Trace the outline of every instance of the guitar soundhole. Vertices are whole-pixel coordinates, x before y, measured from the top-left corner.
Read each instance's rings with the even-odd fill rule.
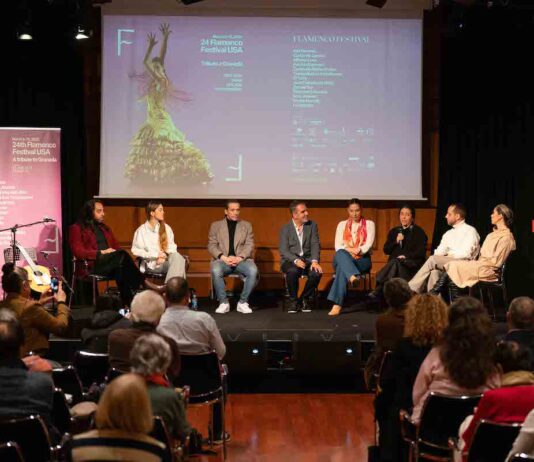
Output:
[[[39,277],[43,275],[43,273],[39,271],[36,271],[34,272],[35,276]]]

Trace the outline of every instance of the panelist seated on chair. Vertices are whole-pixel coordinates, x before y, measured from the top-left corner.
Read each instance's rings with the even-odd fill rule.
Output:
[[[373,221],[365,219],[363,215],[360,199],[353,198],[348,203],[347,212],[349,218],[338,223],[335,236],[335,254],[333,264],[336,275],[327,298],[334,304],[328,315],[333,316],[339,315],[347,290],[347,282],[352,284],[359,280],[361,274],[370,272],[371,266],[372,247],[375,239],[375,225]]]
[[[424,230],[415,223],[415,209],[409,205],[402,205],[399,210],[399,217],[400,225],[395,227],[390,230],[383,248],[384,253],[389,256],[387,263],[376,275],[376,286],[374,291],[369,294],[370,298],[382,298],[384,284],[393,278],[399,277],[407,281],[412,278],[425,261],[427,243],[428,239]]]
[[[149,202],[146,208],[146,213],[147,221],[136,230],[133,238],[132,247],[132,254],[145,260],[150,272],[155,273],[165,274],[165,282],[175,276],[186,278],[186,260],[177,250],[177,246],[174,240],[174,234],[171,228],[164,220],[164,209],[162,204],[158,202]]]
[[[410,288],[415,292],[420,293],[432,289],[445,269],[444,265],[448,262],[455,260],[472,260],[477,257],[480,249],[479,243],[480,239],[479,235],[475,228],[465,222],[466,213],[466,209],[462,204],[456,203],[449,206],[445,217],[448,225],[453,227],[443,235],[439,245],[435,250],[433,255],[429,257],[423,265],[409,282]]]
[[[244,314],[253,313],[248,303],[249,297],[258,280],[258,270],[253,260],[254,240],[252,225],[248,222],[240,219],[240,203],[236,200],[227,200],[225,210],[225,218],[219,221],[213,222],[210,227],[207,248],[212,257],[210,268],[213,286],[219,305],[215,312],[219,314],[224,314],[230,312],[230,306],[226,292],[224,277],[234,273],[245,277],[244,286],[237,307],[237,311]]]
[[[16,267],[11,263],[6,263],[2,268],[2,287],[7,296],[0,304],[0,308],[6,308],[15,313],[23,329],[25,338],[22,354],[26,355],[30,352],[41,355],[47,355],[49,348],[49,342],[48,338],[50,334],[62,335],[66,330],[69,323],[70,310],[65,301],[66,296],[60,285],[58,292],[54,295],[50,292],[43,293],[38,301],[30,298],[31,292],[27,273],[24,268]],[[54,313],[45,307],[52,302],[55,304]]]
[[[115,279],[120,292],[123,304],[129,306],[134,294],[143,284],[143,277],[139,270],[128,253],[120,247],[114,236],[112,231],[104,222],[105,211],[102,202],[93,199],[86,202],[80,212],[79,220],[69,228],[69,246],[76,259],[87,260],[89,270],[99,275]],[[151,289],[158,289],[158,287],[146,280],[145,285]]]
[[[323,271],[320,265],[320,239],[317,224],[309,219],[309,213],[305,202],[296,200],[291,202],[289,207],[292,219],[281,228],[279,239],[279,250],[281,258],[281,269],[285,276],[290,306],[287,312],[294,313],[300,310],[310,312],[313,302],[312,298],[322,276]],[[300,299],[298,295],[298,279],[304,275],[308,277]]]
[[[494,230],[488,234],[482,246],[479,259],[470,261],[450,261],[444,265],[445,271],[430,292],[436,295],[446,288],[450,291],[452,301],[460,295],[463,289],[474,286],[479,282],[489,282],[497,280],[499,271],[512,251],[516,248],[514,237],[510,229],[513,221],[513,212],[506,204],[499,204],[493,210],[491,217],[491,223]]]

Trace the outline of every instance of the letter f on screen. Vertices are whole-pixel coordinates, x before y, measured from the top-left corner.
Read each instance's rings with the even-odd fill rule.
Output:
[[[130,45],[134,42],[123,40],[122,38],[122,34],[127,32],[130,33],[135,33],[135,29],[117,29],[117,55],[121,57],[121,52],[122,46],[123,44],[128,45]]]

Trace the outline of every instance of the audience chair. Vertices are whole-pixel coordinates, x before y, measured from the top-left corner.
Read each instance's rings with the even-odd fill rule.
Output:
[[[38,415],[31,415],[26,417],[0,420],[0,438],[4,441],[15,441],[19,446],[25,461],[38,462],[57,461],[61,447],[52,445],[48,430],[42,418]]]
[[[113,279],[108,277],[101,275],[96,274],[91,271],[89,267],[89,260],[79,260],[73,257],[72,262],[72,273],[71,286],[74,291],[75,283],[76,281],[87,282],[91,282],[92,286],[92,303],[94,307],[96,304],[96,299],[98,295],[98,283],[102,281],[107,283],[106,291],[109,287],[109,282]],[[80,277],[77,273],[77,269],[80,267],[85,268],[86,276]],[[74,294],[72,294],[69,300],[69,308],[71,305]]]
[[[71,416],[68,404],[65,395],[61,389],[55,387],[53,397],[52,420],[54,425],[58,430],[62,434],[71,433],[71,425],[73,420]]]
[[[468,453],[467,462],[503,462],[512,448],[514,442],[518,435],[521,428],[521,423],[498,423],[485,420],[481,420],[477,425],[471,446]]]
[[[8,441],[7,443],[0,444],[0,460],[4,462],[25,462],[23,457],[22,452],[19,446],[16,442],[12,441]]]
[[[497,280],[489,282],[487,281],[479,281],[470,291],[470,293],[478,289],[478,294],[482,303],[488,310],[493,319],[496,320],[503,318],[498,318],[497,308],[500,306],[495,303],[494,294],[496,291],[501,293],[503,304],[503,312],[505,312],[508,306],[508,299],[505,281],[505,271],[507,263],[506,260],[503,265],[497,271]]]
[[[287,286],[287,282],[285,273],[282,273],[284,278],[284,297],[282,303],[282,311],[287,312],[287,308],[289,301],[289,294]],[[317,309],[318,307],[318,291],[317,287],[316,287],[313,294],[313,309]],[[307,280],[307,275],[304,274],[300,276],[301,281],[302,280]]]
[[[512,462],[534,462],[534,457],[532,457],[526,454],[522,453],[517,453],[519,454],[515,454],[511,461]]]
[[[104,353],[95,353],[84,351],[76,351],[73,364],[84,388],[87,389],[94,384],[99,385],[105,382],[107,373],[110,367],[109,362],[109,355]]]
[[[411,451],[410,460],[415,456],[415,460],[452,461],[452,450],[449,445],[449,439],[456,437],[460,425],[467,416],[472,414],[482,395],[467,396],[463,395],[455,396],[446,396],[432,391],[424,404],[419,425],[415,426],[412,422],[409,414],[404,409],[400,412],[402,436],[405,441],[410,444]]]
[[[218,402],[221,407],[223,443],[223,455],[225,461],[227,455],[226,444],[225,407],[225,398],[223,386],[223,369],[215,352],[199,355],[182,355],[180,376],[176,379],[174,385],[180,387],[189,386],[189,390],[188,407],[195,407],[208,406],[210,409],[210,415],[209,434],[214,436],[213,406]],[[214,441],[210,440],[212,447]]]
[[[53,369],[52,374],[55,387],[60,388],[65,394],[67,398],[67,402],[71,406],[80,402],[84,399],[83,387],[75,368],[72,366],[66,366],[68,367],[57,369]]]
[[[165,458],[170,461],[177,462],[181,462],[185,461],[185,450],[184,445],[177,441],[170,435],[163,419],[159,416],[154,416],[154,425],[150,436],[159,441],[165,444]]]
[[[122,371],[116,368],[110,368],[107,372],[107,373],[105,377],[105,383],[108,384],[113,380],[123,374],[127,372],[123,371]]]

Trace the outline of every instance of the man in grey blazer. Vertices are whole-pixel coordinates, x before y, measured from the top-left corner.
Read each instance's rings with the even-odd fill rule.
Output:
[[[230,307],[226,293],[224,277],[233,273],[238,273],[245,278],[244,287],[237,305],[237,311],[246,314],[253,313],[248,303],[248,299],[257,282],[258,276],[258,270],[252,258],[254,249],[254,238],[251,223],[239,219],[240,211],[240,203],[236,200],[227,200],[225,211],[226,217],[222,220],[213,222],[210,228],[207,248],[213,259],[210,266],[213,284],[219,304],[215,312],[222,315],[230,311]]]
[[[311,298],[320,281],[323,271],[319,263],[320,259],[320,242],[317,224],[309,219],[306,204],[302,201],[294,201],[289,205],[292,218],[280,231],[279,248],[281,259],[281,270],[284,272],[290,299],[289,313],[295,313],[299,310],[306,312],[311,311]],[[307,276],[307,281],[300,299],[298,297],[298,280],[303,274]]]

